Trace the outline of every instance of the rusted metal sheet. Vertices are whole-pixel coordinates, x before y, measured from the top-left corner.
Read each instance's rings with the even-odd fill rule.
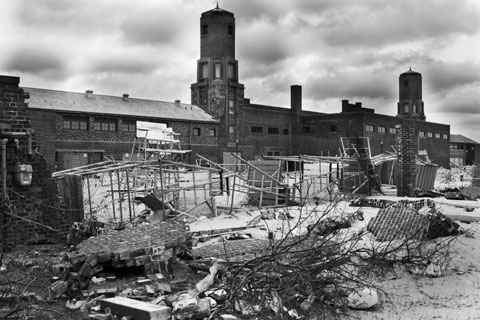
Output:
[[[438,167],[437,165],[427,164],[421,164],[417,163],[416,166],[416,188],[422,191],[429,191],[434,189],[434,184]]]

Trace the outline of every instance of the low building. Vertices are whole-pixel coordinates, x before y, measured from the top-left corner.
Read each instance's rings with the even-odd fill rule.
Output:
[[[450,141],[450,161],[454,164],[458,166],[471,165],[480,159],[480,144],[477,142],[469,138],[459,134],[451,134]]]
[[[44,156],[49,164],[60,170],[94,163],[109,158],[118,160],[130,158],[132,153],[137,152],[134,147],[138,121],[160,124],[172,129],[179,134],[181,149],[203,154],[211,157],[215,155],[217,145],[218,121],[196,106],[179,102],[168,102],[133,98],[126,94],[122,96],[115,96],[99,95],[90,90],[83,93],[68,92],[33,88],[24,88],[30,96],[27,112],[39,144],[40,151]],[[192,154],[187,154],[186,161],[191,161]]]

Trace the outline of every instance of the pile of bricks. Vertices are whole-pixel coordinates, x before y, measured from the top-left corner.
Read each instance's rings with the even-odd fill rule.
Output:
[[[94,254],[98,255],[100,262],[111,262],[112,266],[116,268],[139,266],[144,266],[146,273],[158,272],[171,256],[175,257],[178,248],[186,245],[189,237],[188,227],[183,224],[164,222],[152,224],[143,224],[133,228],[120,231],[113,231],[105,232],[97,236],[89,238],[78,245],[76,254],[70,254],[70,261],[74,266],[78,266],[84,263],[88,257]],[[172,249],[171,254],[166,251]]]
[[[413,197],[415,196],[416,178],[415,171],[416,173],[416,166],[417,144],[417,140],[415,132],[415,128],[398,125],[396,126],[397,134],[397,151],[398,149],[397,158],[398,162],[397,181],[397,196],[404,196]]]
[[[254,239],[246,239],[244,240],[236,240],[213,243],[197,248],[193,248],[192,253],[192,257],[200,257],[204,258],[213,257],[231,260],[246,260],[256,254],[260,254],[265,252],[269,246],[270,242],[268,240]]]

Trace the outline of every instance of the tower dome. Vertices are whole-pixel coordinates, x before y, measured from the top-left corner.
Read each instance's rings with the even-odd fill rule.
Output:
[[[399,75],[399,101],[397,107],[398,108],[397,117],[407,118],[411,118],[419,120],[425,121],[426,119],[424,111],[424,103],[422,99],[422,77],[421,73],[414,71],[410,68],[409,70]]]

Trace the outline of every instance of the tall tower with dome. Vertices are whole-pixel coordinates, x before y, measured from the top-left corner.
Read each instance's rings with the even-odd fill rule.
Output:
[[[191,103],[200,107],[205,111],[220,121],[218,136],[220,145],[227,151],[238,151],[238,126],[241,110],[244,103],[244,86],[239,81],[238,62],[235,58],[235,18],[233,13],[220,8],[218,4],[214,9],[202,13],[200,20],[200,58],[197,62],[197,81],[191,85]]]

